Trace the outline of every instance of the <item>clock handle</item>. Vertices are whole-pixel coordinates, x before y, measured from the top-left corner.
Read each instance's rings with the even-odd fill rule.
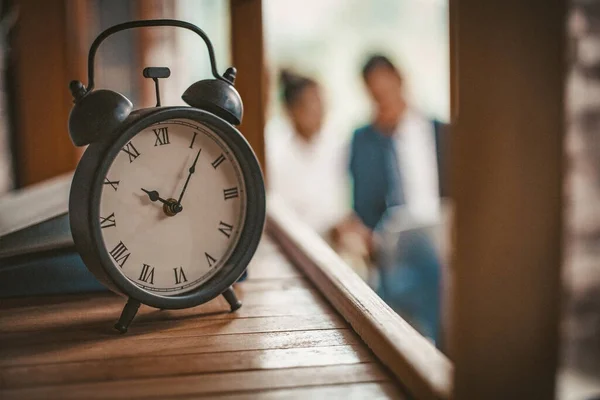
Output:
[[[88,85],[84,93],[90,92],[94,87],[94,63],[96,51],[102,42],[111,35],[124,30],[144,27],[167,26],[177,27],[187,29],[192,31],[201,37],[204,41],[208,50],[212,73],[215,78],[231,84],[233,83],[226,75],[222,76],[218,73],[213,45],[205,32],[198,27],[188,22],[170,19],[157,19],[155,20],[143,20],[127,22],[115,25],[105,30],[95,39],[90,48],[88,59]]]

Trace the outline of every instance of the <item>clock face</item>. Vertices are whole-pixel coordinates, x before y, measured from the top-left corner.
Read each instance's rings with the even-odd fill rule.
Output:
[[[104,177],[99,208],[101,234],[106,251],[115,268],[132,282],[149,292],[169,296],[187,292],[203,284],[224,266],[239,241],[245,219],[247,202],[245,184],[240,166],[232,151],[213,129],[193,120],[173,119],[152,125],[136,134],[117,154]]]

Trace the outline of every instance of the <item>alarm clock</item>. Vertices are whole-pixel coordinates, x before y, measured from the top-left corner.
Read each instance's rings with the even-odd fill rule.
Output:
[[[161,309],[177,309],[193,307],[223,295],[233,312],[242,305],[231,287],[244,273],[259,244],[265,220],[265,189],[261,169],[252,148],[235,126],[241,123],[243,112],[242,100],[234,87],[236,69],[228,68],[222,76],[218,73],[212,44],[206,34],[195,25],[179,20],[141,20],[116,25],[101,33],[91,45],[88,58],[88,85],[72,80],[70,87],[74,100],[68,123],[70,138],[76,146],[88,145],[77,166],[72,182],[69,200],[69,220],[75,247],[86,266],[104,286],[128,299],[115,328],[122,333],[126,332],[141,304]],[[128,29],[156,26],[170,26],[191,30],[203,39],[207,47],[213,78],[195,82],[181,96],[189,106],[160,106],[159,78],[169,78],[170,70],[165,67],[144,68],[143,75],[155,82],[157,107],[134,110],[131,102],[122,94],[108,90],[94,90],[94,57],[101,42],[114,33]]]

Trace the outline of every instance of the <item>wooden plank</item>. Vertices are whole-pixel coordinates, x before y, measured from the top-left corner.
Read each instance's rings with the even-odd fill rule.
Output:
[[[295,368],[254,371],[233,372],[174,377],[115,381],[109,382],[50,386],[34,388],[26,388],[0,391],[0,396],[3,400],[18,399],[45,399],[49,398],[72,399],[125,399],[155,397],[167,397],[184,396],[252,390],[288,388],[294,387],[341,384],[363,382],[384,382],[389,380],[385,371],[376,364],[360,364],[304,368]]]
[[[234,313],[229,312],[229,305],[220,297],[209,302],[193,308],[177,310],[160,310],[146,306],[141,307],[129,333],[137,333],[137,323],[151,321],[176,321],[180,323],[190,318],[231,319],[257,317],[331,314],[331,309],[315,292],[307,289],[296,289],[285,292],[241,292],[240,297],[244,305]],[[19,332],[47,329],[58,330],[71,329],[76,330],[104,324],[109,330],[118,317],[125,303],[124,299],[111,293],[88,296],[76,296],[72,301],[43,306],[32,307],[26,311],[18,309],[0,311],[0,333]]]
[[[449,360],[382,301],[367,285],[318,235],[300,221],[275,198],[269,198],[268,229],[274,239],[278,241],[286,255],[301,269],[333,306],[349,323],[376,355],[417,399],[426,399],[449,398],[451,393],[452,366]]]
[[[340,385],[276,390],[260,391],[212,396],[213,399],[224,400],[261,400],[296,399],[300,400],[313,399],[336,399],[353,400],[376,399],[404,399],[408,398],[394,385],[389,383],[360,383],[358,384],[346,384]]]
[[[266,113],[266,95],[268,90],[265,79],[264,60],[262,13],[262,0],[230,0],[230,12],[231,44],[233,64],[238,71],[235,85],[242,98],[244,106],[244,115],[240,129],[252,147],[261,165],[265,168],[265,155],[264,132]]]
[[[264,280],[268,279],[273,280],[301,278],[303,277],[302,273],[292,266],[287,262],[283,262],[283,256],[271,257],[268,259],[262,259],[257,256],[256,261],[253,261],[249,267],[248,280]]]
[[[12,310],[20,312],[24,312],[38,308],[42,305],[46,307],[57,305],[69,307],[68,304],[72,306],[76,306],[97,301],[107,301],[106,298],[113,299],[123,299],[110,292],[106,291],[92,294],[87,293],[83,294],[59,295],[38,296],[3,298],[0,304],[0,312],[8,310]],[[240,293],[278,291],[285,291],[298,288],[307,289],[313,288],[305,278],[287,278],[289,279],[265,280],[249,280],[235,286],[236,292]]]
[[[105,360],[116,358],[150,356],[161,356],[185,354],[216,353],[234,351],[296,348],[353,345],[360,342],[353,331],[346,329],[258,333],[235,335],[217,335],[181,337],[157,337],[147,338],[132,336],[114,336],[110,338],[83,341],[75,343],[45,343],[37,344],[26,347],[6,347],[0,348],[0,367],[23,365],[46,364],[93,360]]]
[[[132,358],[120,358],[53,364],[45,364],[0,368],[0,387],[9,388],[105,381],[187,375],[205,373],[252,370],[264,370],[282,368],[313,367],[332,365],[344,365],[373,361],[372,355],[363,346],[340,346],[242,351],[217,353],[185,354],[169,356],[144,356]]]
[[[136,322],[137,327],[134,333],[136,337],[150,338],[155,337],[167,337],[176,338],[194,336],[276,332],[320,330],[346,328],[347,324],[338,316],[334,314],[325,314],[323,315],[305,315],[225,319],[212,319],[208,317],[179,320]],[[27,347],[34,344],[47,343],[76,342],[90,340],[110,339],[116,335],[112,328],[106,324],[96,324],[85,328],[56,330],[40,330],[25,332],[0,333],[0,343],[4,343],[2,347],[6,346],[11,347],[20,346]]]
[[[483,2],[476,0],[451,1],[452,12],[458,19],[456,45],[458,84],[458,113],[453,122],[453,188],[456,210],[454,309],[453,357],[456,364],[455,398],[484,399],[549,399],[554,397],[557,357],[561,251],[562,190],[564,111],[566,1],[525,1]]]

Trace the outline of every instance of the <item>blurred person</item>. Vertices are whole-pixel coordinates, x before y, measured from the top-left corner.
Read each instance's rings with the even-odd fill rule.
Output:
[[[372,240],[391,231],[400,231],[404,228],[390,229],[389,224],[407,224],[414,228],[404,230],[392,250],[386,249],[384,254],[379,254],[376,261],[380,277],[376,290],[385,301],[424,335],[437,342],[440,338],[440,261],[434,245],[426,229],[417,228],[437,224],[440,219],[440,198],[443,187],[440,177],[442,124],[425,116],[407,102],[403,94],[404,82],[402,74],[389,59],[381,55],[375,55],[368,59],[362,70],[363,79],[374,106],[372,121],[354,132],[350,149],[349,168],[353,183],[353,208],[356,216],[344,228],[361,233],[373,252],[376,241]]]
[[[328,241],[331,241],[333,228],[350,212],[347,199],[345,143],[329,129],[324,127],[325,110],[321,87],[314,79],[285,70],[280,73],[280,80],[285,119],[268,123],[266,135],[267,181],[269,191],[276,194],[307,224]]]

